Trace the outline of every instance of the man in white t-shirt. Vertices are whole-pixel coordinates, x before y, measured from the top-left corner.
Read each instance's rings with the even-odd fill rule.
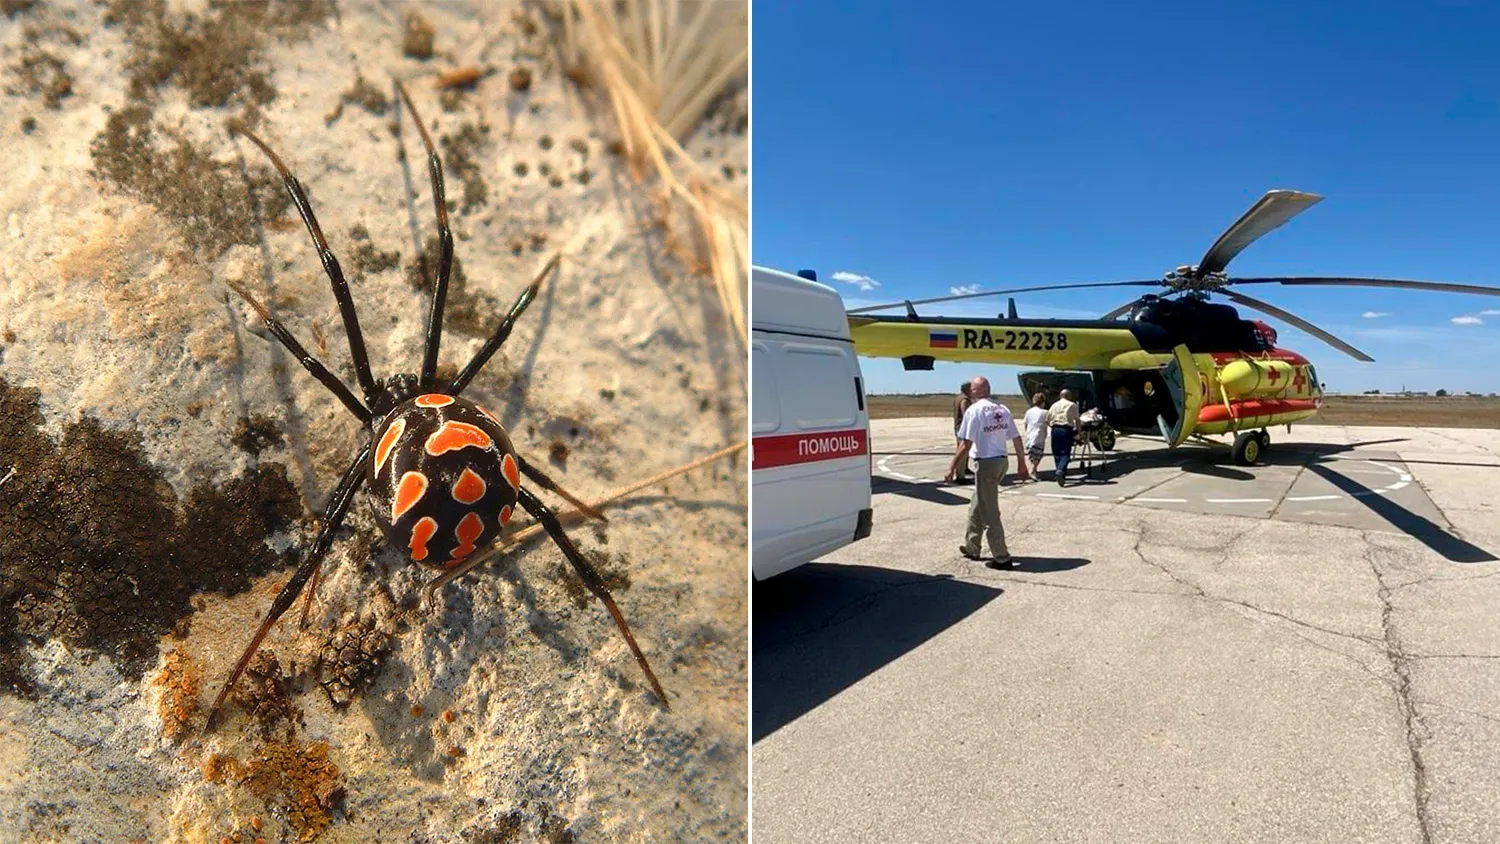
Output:
[[[998,501],[1000,483],[1007,471],[1006,442],[1010,442],[1016,452],[1020,480],[1028,478],[1021,437],[1008,409],[990,398],[990,386],[986,378],[976,377],[970,384],[972,404],[964,414],[958,433],[959,443],[944,480],[951,482],[973,450],[977,467],[964,544],[960,546],[960,554],[971,560],[980,560],[981,537],[987,539],[993,558],[985,564],[992,568],[1009,568],[1014,564],[1005,542]]]

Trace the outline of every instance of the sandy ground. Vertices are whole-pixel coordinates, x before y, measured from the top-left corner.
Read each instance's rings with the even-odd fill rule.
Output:
[[[1265,466],[1233,467],[1199,449],[1161,458],[1134,447],[1102,476],[1057,488],[1047,460],[1040,483],[1007,485],[1001,498],[1007,541],[1020,566],[1000,572],[958,557],[970,489],[931,482],[948,444],[944,419],[906,419],[872,423],[877,467],[873,536],[784,576],[754,585],[753,814],[757,841],[908,840],[1486,842],[1500,837],[1500,813],[1490,796],[1500,784],[1500,642],[1493,619],[1500,608],[1500,453],[1491,430],[1338,427],[1300,429],[1276,441]]]
[[[334,373],[355,384],[340,316],[307,234],[255,147],[226,133],[226,118],[248,120],[302,181],[351,285],[376,377],[418,369],[427,307],[417,257],[436,230],[420,140],[408,116],[391,107],[391,73],[404,78],[447,163],[447,186],[463,282],[451,290],[440,372],[463,365],[553,249],[564,249],[562,267],[467,394],[504,421],[520,452],[587,499],[744,439],[744,363],[708,283],[669,255],[648,194],[631,181],[560,67],[535,16],[516,18],[520,3],[419,5],[434,35],[431,59],[404,55],[402,3],[280,4],[263,17],[254,4],[119,4],[7,3],[0,15],[0,146],[8,151],[0,195],[0,525],[6,538],[0,566],[0,841],[297,841],[703,840],[743,838],[747,832],[745,490],[744,462],[727,460],[625,501],[603,526],[570,531],[602,567],[671,700],[670,712],[655,701],[607,613],[582,591],[553,545],[541,541],[450,586],[430,611],[394,621],[429,576],[384,542],[361,495],[333,549],[308,631],[290,613],[267,642],[280,664],[249,678],[218,732],[203,735],[203,711],[316,528],[325,500],[364,436],[358,422],[274,343],[225,282],[246,284]],[[743,97],[718,109],[687,147],[731,184],[744,185]],[[491,71],[473,89],[440,95],[436,74],[472,64]],[[341,671],[367,674],[344,709],[319,684]]]

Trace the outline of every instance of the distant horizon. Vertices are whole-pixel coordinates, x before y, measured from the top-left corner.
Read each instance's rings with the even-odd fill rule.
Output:
[[[1500,397],[1500,393],[1460,390],[1450,390],[1445,389],[1448,395],[1439,397],[1432,394],[1436,391],[1407,390],[1381,391],[1377,393],[1328,391],[1322,395],[1326,396],[1353,397],[1357,398],[1368,397],[1415,396],[1431,398],[1485,398]],[[874,392],[866,391],[867,398],[874,398],[894,396],[905,397],[920,397],[953,396],[958,395],[957,391],[947,392]],[[1022,398],[1021,393],[997,392],[990,393],[994,396]]]
[[[1308,3],[1123,5],[1106,3],[1008,5],[962,1],[934,11],[922,3],[885,4],[879,14],[853,15],[835,4],[755,4],[754,264],[793,272],[806,267],[842,295],[845,308],[1053,284],[1145,280],[1200,260],[1215,239],[1269,189],[1296,189],[1326,198],[1246,249],[1227,270],[1232,277],[1354,276],[1500,286],[1493,248],[1500,211],[1500,50],[1500,3],[1378,4],[1351,16]],[[1377,363],[1357,361],[1290,323],[1215,295],[1214,300],[1276,327],[1279,345],[1312,358],[1321,381],[1347,394],[1397,388],[1500,392],[1500,296],[1423,290],[1267,284],[1248,291],[1358,348]],[[1016,293],[1016,310],[1027,318],[1095,319],[1135,298],[1115,287]],[[975,366],[938,363],[932,372],[905,372],[899,358],[862,360],[868,388],[896,392],[959,384]],[[1005,296],[917,306],[923,316],[992,317],[1008,308]],[[1016,368],[983,367],[991,379],[1015,382]]]

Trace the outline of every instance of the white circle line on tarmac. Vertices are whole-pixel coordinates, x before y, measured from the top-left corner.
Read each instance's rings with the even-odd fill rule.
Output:
[[[1206,503],[1227,504],[1271,503],[1271,499],[1267,498],[1208,498],[1204,499]]]
[[[1336,495],[1290,496],[1284,500],[1291,502],[1326,501],[1347,497],[1364,497],[1374,495],[1381,495],[1399,490],[1409,485],[1413,479],[1411,475],[1397,468],[1371,460],[1362,460],[1364,462],[1397,476],[1398,480],[1389,486]],[[882,473],[897,479],[915,483],[940,483],[939,479],[915,477],[892,469],[889,464],[890,458],[901,455],[887,455],[876,462],[876,467]],[[1204,498],[1204,503],[1233,504],[1272,503],[1270,498]],[[1165,503],[1188,503],[1188,499],[1181,498],[1123,497],[1115,499],[1120,502]],[[1075,494],[1036,492],[1037,497],[1078,500],[1099,500],[1099,496]],[[1000,492],[1016,492],[1023,488],[1018,484]],[[1354,458],[1332,458],[1337,459],[1358,459]],[[1179,461],[1179,465],[1188,461]]]

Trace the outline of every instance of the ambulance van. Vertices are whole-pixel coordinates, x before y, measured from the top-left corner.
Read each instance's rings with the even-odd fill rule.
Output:
[[[752,425],[752,569],[755,580],[765,579],[801,565],[869,535],[872,524],[869,424],[863,383],[842,300],[836,291],[817,282],[815,272],[803,269],[795,275],[763,267],[752,267],[751,407]]]

